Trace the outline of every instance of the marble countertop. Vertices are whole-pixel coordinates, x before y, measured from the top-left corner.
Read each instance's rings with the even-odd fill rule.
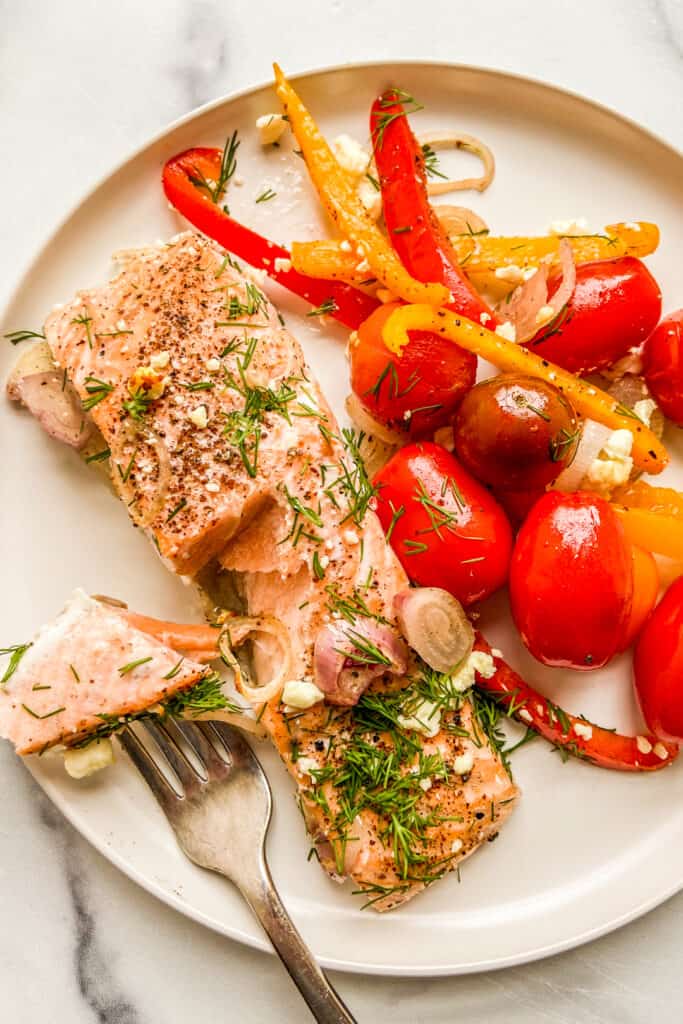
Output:
[[[40,241],[71,206],[105,171],[167,122],[214,97],[268,78],[273,55],[291,72],[352,59],[437,58],[513,70],[568,87],[614,107],[683,147],[679,100],[683,90],[683,3],[679,0],[525,0],[520,4],[491,0],[485,5],[427,0],[407,17],[392,0],[318,0],[275,4],[270,0],[124,0],[102,5],[89,0],[24,0],[20,3],[0,2],[0,90],[4,143],[0,177],[5,197],[3,243],[0,253],[0,298],[4,297]],[[185,920],[134,885],[85,843],[59,816],[4,744],[0,749],[3,799],[0,823],[0,986],[3,1020],[27,1024],[51,1020],[73,1024],[185,1024],[189,1021],[302,1022],[310,1019],[275,959],[242,947]],[[413,981],[336,975],[335,983],[361,1021],[432,1022],[464,1020],[486,1024],[634,1024],[655,1017],[676,1020],[683,997],[681,894],[634,924],[578,950],[536,964],[467,978]]]

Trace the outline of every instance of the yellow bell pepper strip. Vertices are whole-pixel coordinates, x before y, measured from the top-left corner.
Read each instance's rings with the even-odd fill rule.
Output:
[[[510,284],[496,277],[495,269],[513,265],[523,268],[538,265],[541,259],[550,257],[552,270],[559,265],[559,236],[496,237],[474,232],[460,235],[450,235],[460,266],[479,289],[488,288],[500,293],[509,291]],[[567,236],[576,263],[615,258],[628,255],[640,258],[655,251],[659,243],[659,230],[656,224],[643,222],[609,224],[601,235]],[[357,286],[369,276],[357,271],[357,260],[352,253],[344,251],[337,240],[322,240],[306,242],[295,242],[292,247],[292,264],[298,272],[316,278],[340,280]]]
[[[399,356],[409,341],[408,332],[414,330],[433,332],[492,363],[503,371],[526,374],[548,381],[568,398],[578,415],[595,420],[613,429],[629,429],[633,435],[632,457],[637,468],[651,474],[659,473],[667,466],[669,457],[665,447],[652,431],[631,411],[607,394],[579,378],[496,333],[449,311],[425,305],[408,305],[397,308],[385,322],[382,333],[387,348]]]
[[[683,493],[672,488],[653,486],[640,479],[633,482],[628,483],[614,491],[611,499],[613,503],[631,508],[639,508],[666,516],[679,517],[683,525]]]
[[[394,294],[409,302],[422,302],[435,306],[446,305],[450,300],[450,292],[443,284],[419,282],[408,273],[377,226],[367,214],[348,175],[340,166],[309,112],[276,63],[274,67],[277,93],[301,150],[313,183],[328,214],[334,225],[353,247],[357,265],[366,266],[365,277],[375,277]]]
[[[631,543],[651,552],[666,556],[676,561],[683,561],[683,524],[680,517],[668,515],[639,508],[632,508],[615,505],[615,510],[619,516],[627,536]]]

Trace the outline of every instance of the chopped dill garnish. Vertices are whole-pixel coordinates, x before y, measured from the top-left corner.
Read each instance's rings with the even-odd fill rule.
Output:
[[[180,717],[184,715],[196,716],[221,710],[237,714],[241,709],[227,698],[222,690],[223,681],[216,672],[209,672],[190,688],[178,692],[166,700],[163,705],[165,713],[174,717]]]
[[[120,676],[125,676],[138,667],[142,665],[150,662],[154,659],[151,655],[146,657],[130,662],[125,665],[118,668],[118,672]]]
[[[181,656],[176,664],[167,674],[162,677],[165,680],[169,680],[173,678],[178,674],[185,659],[184,656]]]
[[[382,146],[386,129],[397,119],[424,109],[423,105],[417,103],[411,95],[400,89],[392,90],[392,95],[385,99],[380,100],[379,105],[383,112],[374,116],[374,143],[377,148]],[[390,112],[390,108],[398,104],[403,105],[403,110]]]
[[[186,507],[188,503],[186,498],[183,498],[173,510],[169,514],[167,517],[166,522],[170,522]]]
[[[87,464],[96,462],[100,462],[105,461],[109,459],[111,455],[111,451],[108,447],[98,452],[94,453],[86,458],[85,461]]]
[[[207,191],[212,201],[217,205],[236,169],[236,156],[240,143],[236,129],[226,141],[222,155],[221,164],[218,177],[215,182],[208,179],[198,168],[194,168],[194,174],[190,176],[190,180],[196,187]]]
[[[71,320],[71,324],[78,324],[84,326],[89,349],[93,348],[92,334],[90,325],[91,325],[93,318],[86,315],[82,314]]]
[[[277,193],[270,188],[268,186],[264,191],[257,196],[255,200],[256,203],[261,203],[266,202],[276,197]]]
[[[434,177],[447,180],[447,175],[442,172],[439,167],[438,156],[436,152],[429,143],[422,144],[422,152],[426,174],[430,177]]]
[[[392,513],[392,518],[386,533],[386,542],[390,543],[395,528],[399,520],[405,513],[405,506],[401,505],[398,509],[395,508],[391,499],[389,503]]]
[[[59,707],[51,711],[44,714],[39,714],[27,706],[26,704],[22,703],[21,707],[34,718],[41,720],[50,718],[66,710],[64,706]]]
[[[11,655],[9,662],[0,681],[0,685],[4,685],[13,675],[26,651],[33,645],[30,643],[13,645],[5,648],[0,648],[0,656],[5,655]]]
[[[40,339],[45,340],[45,333],[24,329],[26,330],[17,330],[4,334],[4,338],[10,341],[14,345],[18,344],[26,340],[33,339]]]
[[[106,398],[114,389],[114,385],[93,376],[89,375],[85,379],[85,389],[89,397],[82,401],[82,406],[85,411],[89,411]]]
[[[337,302],[331,297],[325,300],[317,307],[310,310],[306,315],[308,317],[314,317],[334,314],[338,309]]]

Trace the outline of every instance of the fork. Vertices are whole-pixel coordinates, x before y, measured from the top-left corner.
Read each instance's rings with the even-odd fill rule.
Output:
[[[144,727],[170,766],[182,787],[179,793],[161,769],[160,759],[152,756],[137,734],[129,727],[117,735],[131,760],[143,776],[172,826],[181,849],[197,865],[224,875],[235,884],[268,935],[275,950],[307,1004],[314,1018],[321,1024],[356,1024],[354,1019],[318,965],[290,918],[276,891],[265,857],[265,840],[272,814],[272,798],[269,785],[260,763],[237,729],[224,723],[192,723],[169,719],[164,722],[147,722]],[[196,765],[188,755],[185,744],[196,758]]]

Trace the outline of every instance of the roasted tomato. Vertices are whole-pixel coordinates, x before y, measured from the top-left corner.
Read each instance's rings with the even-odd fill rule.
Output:
[[[496,490],[542,490],[558,476],[574,457],[578,439],[576,416],[567,399],[552,385],[533,377],[516,374],[502,374],[477,384],[462,400],[454,420],[454,437],[456,454],[465,467],[477,478]]]
[[[448,591],[464,604],[468,605],[487,596],[504,584],[507,577],[512,544],[511,528],[504,512],[487,490],[473,478],[453,456],[438,444],[424,442],[409,445],[399,450],[374,479],[378,487],[377,510],[388,539],[411,580],[420,585],[439,587]]]
[[[393,303],[379,308],[361,326],[349,346],[352,389],[371,416],[392,429],[409,430],[413,437],[421,436],[449,422],[458,403],[475,382],[477,361],[475,356],[444,339],[427,332],[411,332],[410,341],[400,357],[390,354],[381,336],[382,326],[397,304]]]
[[[564,493],[548,491],[534,506],[519,532],[513,553],[510,572],[510,594],[513,619],[526,646],[537,659],[545,664],[586,670],[602,667],[622,646],[631,618],[633,599],[633,564],[630,545],[625,538],[621,523],[609,503],[589,492]]]
[[[584,263],[577,266],[575,290],[567,306],[527,345],[535,353],[575,373],[593,372],[611,365],[645,340],[654,328],[661,314],[661,293],[657,282],[642,262],[635,257],[622,257],[617,259]],[[548,284],[549,294],[553,294],[559,284],[559,279],[551,278]]]
[[[664,413],[679,426],[683,426],[683,308],[664,318],[646,341],[643,352],[643,372],[649,389]]]
[[[643,628],[635,648],[634,661],[634,673],[635,689],[645,721],[652,732],[663,740],[683,741],[683,576],[672,584]]]

